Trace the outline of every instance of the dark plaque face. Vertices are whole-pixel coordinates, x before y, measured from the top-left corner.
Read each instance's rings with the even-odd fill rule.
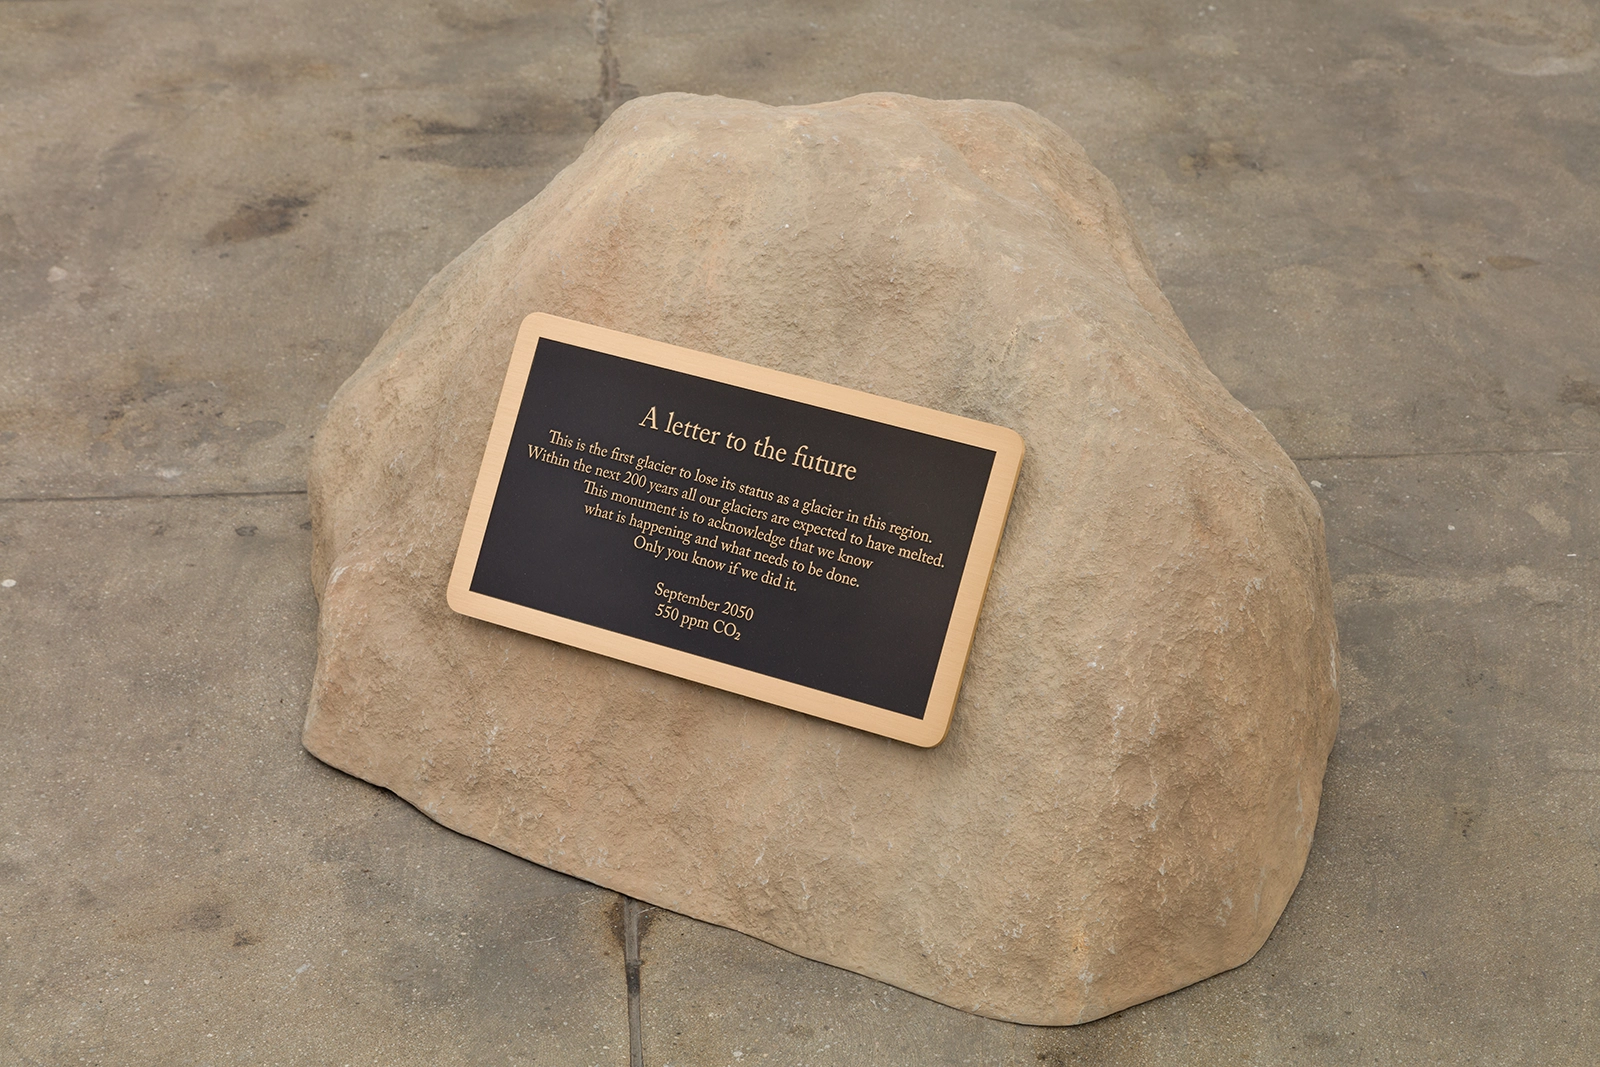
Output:
[[[1021,440],[1009,430],[564,320],[536,314],[523,323],[451,580],[451,605],[464,613],[917,744],[937,744],[946,731],[1021,457]]]

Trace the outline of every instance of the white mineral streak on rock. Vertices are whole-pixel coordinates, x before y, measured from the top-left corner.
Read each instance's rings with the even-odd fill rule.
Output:
[[[445,825],[564,872],[980,1014],[1039,1025],[1088,1021],[1243,963],[1262,945],[1303,871],[1338,713],[1336,639],[1319,508],[1288,457],[1206,368],[1162,294],[1114,189],[1063,131],[1019,105],[878,95],[796,108],[672,94],[625,103],[551,185],[436,276],[337,395],[317,440],[311,473],[320,656],[303,740],[319,758],[399,794]],[[445,604],[446,581],[517,325],[533,310],[556,314],[1009,426],[1029,448],[952,729],[942,747],[922,750],[455,615]]]

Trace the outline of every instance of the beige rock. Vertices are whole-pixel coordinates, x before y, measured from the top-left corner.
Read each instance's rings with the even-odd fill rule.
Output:
[[[1041,1025],[1084,1022],[1244,963],[1265,940],[1303,871],[1337,719],[1337,648],[1320,513],[1291,460],[1206,368],[1165,299],[1112,187],[1060,129],[1018,105],[874,95],[804,108],[668,94],[627,103],[539,196],[480,240],[428,284],[332,402],[311,466],[320,657],[303,740],[318,758],[397,793],[443,824],[560,871],[982,1015]],[[940,748],[922,750],[455,615],[445,605],[446,580],[518,322],[541,310],[1016,428],[1029,448],[951,732]]]

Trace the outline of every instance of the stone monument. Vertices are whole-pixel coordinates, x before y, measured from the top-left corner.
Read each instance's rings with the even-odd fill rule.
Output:
[[[1113,187],[1063,131],[1019,105],[878,94],[796,108],[670,93],[621,106],[569,168],[433,279],[331,402],[310,469],[320,653],[303,742],[320,759],[397,793],[439,822],[540,864],[980,1015],[1047,1026],[1088,1021],[1244,963],[1264,943],[1306,863],[1338,712],[1338,655],[1320,511],[1289,457],[1207,369],[1166,300]],[[518,324],[537,310],[1016,429],[1028,447],[947,739],[922,749],[452,613],[444,592]]]

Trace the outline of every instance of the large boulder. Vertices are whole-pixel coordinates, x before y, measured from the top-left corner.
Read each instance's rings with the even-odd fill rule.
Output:
[[[1336,638],[1320,511],[1291,460],[1207,369],[1166,300],[1111,184],[1059,128],[1016,104],[873,95],[796,108],[674,94],[636,100],[619,109],[569,168],[433,279],[332,402],[311,463],[320,654],[303,742],[318,758],[399,794],[442,824],[557,870],[982,1015],[1040,1025],[1088,1021],[1243,963],[1261,946],[1295,887],[1309,850],[1338,711]],[[1029,447],[951,730],[941,747],[915,748],[451,613],[446,582],[517,325],[532,311],[548,312],[1015,428]]]

